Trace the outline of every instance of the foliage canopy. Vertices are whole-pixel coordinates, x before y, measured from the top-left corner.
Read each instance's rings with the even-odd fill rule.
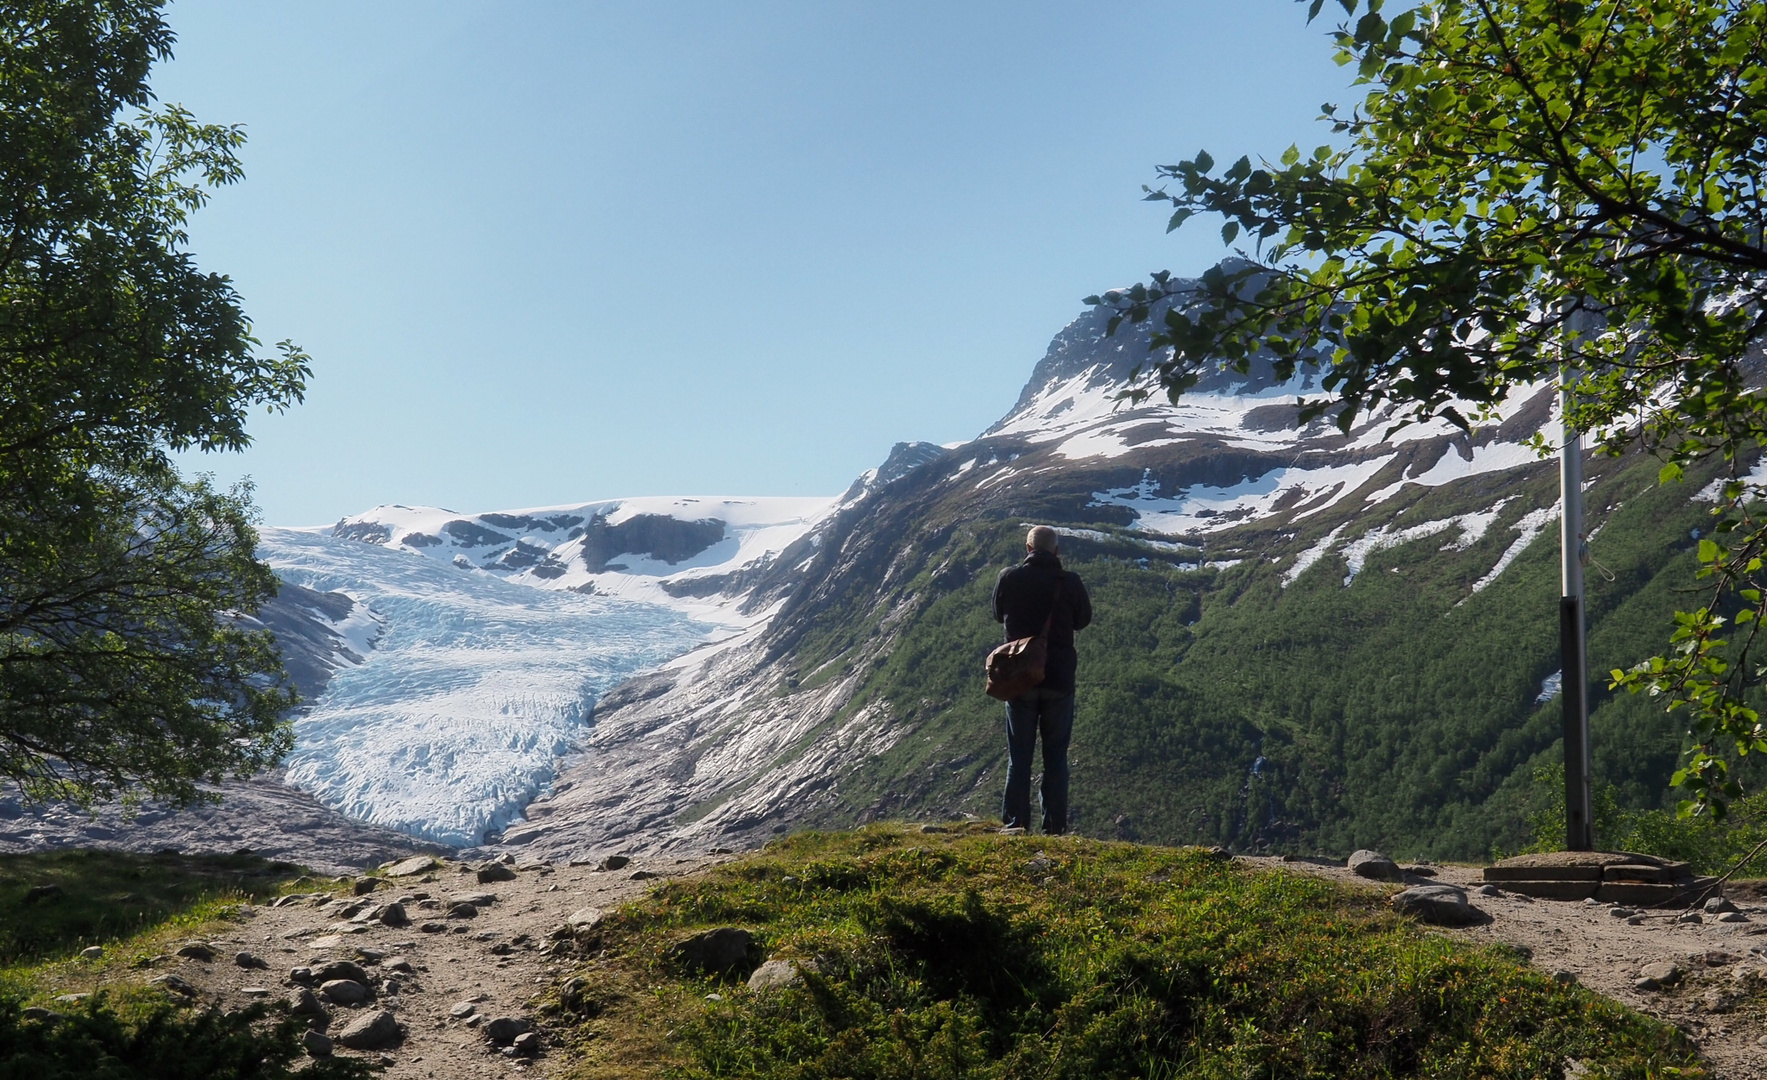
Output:
[[[230,280],[196,268],[184,227],[213,187],[239,180],[239,128],[199,124],[179,106],[155,107],[146,77],[153,62],[169,57],[173,37],[154,0],[39,0],[0,7],[0,331],[0,772],[36,795],[89,798],[135,787],[183,801],[197,796],[196,781],[261,768],[287,748],[275,718],[291,704],[270,639],[242,632],[231,621],[275,593],[270,571],[255,562],[249,488],[222,493],[178,479],[167,458],[171,450],[236,450],[246,445],[245,418],[257,406],[280,410],[302,399],[308,359],[290,342],[263,358]]]
[[[1767,317],[1767,6],[1742,0],[1435,0],[1389,15],[1380,0],[1337,0],[1350,18],[1334,32],[1339,59],[1369,91],[1354,109],[1324,108],[1340,146],[1286,150],[1275,163],[1242,157],[1222,170],[1207,152],[1159,170],[1167,185],[1147,195],[1172,206],[1169,230],[1204,212],[1223,216],[1223,242],[1251,241],[1243,262],[1204,275],[1208,305],[1165,304],[1182,286],[1169,275],[1088,300],[1115,306],[1122,320],[1158,319],[1154,358],[1133,397],[1181,393],[1218,363],[1246,370],[1253,355],[1274,355],[1279,377],[1316,369],[1325,393],[1304,402],[1304,417],[1332,414],[1343,429],[1379,416],[1401,424],[1440,416],[1465,427],[1521,389],[1571,373],[1577,400],[1571,419],[1610,452],[1639,441],[1663,456],[1665,480],[1706,455],[1740,460],[1767,442],[1759,347]],[[1761,581],[1767,527],[1749,506],[1761,491],[1739,478],[1725,486],[1714,538],[1699,553],[1713,590],[1705,607],[1678,615],[1670,652],[1614,679],[1687,708],[1699,743],[1676,779],[1718,812],[1741,791],[1724,758],[1767,751],[1767,730],[1744,697],[1762,673],[1748,661],[1756,625],[1767,612]],[[1746,641],[1727,640],[1729,621],[1751,624]]]

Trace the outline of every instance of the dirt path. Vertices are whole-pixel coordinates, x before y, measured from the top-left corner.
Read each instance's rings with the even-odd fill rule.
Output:
[[[387,881],[361,899],[369,904],[355,915],[374,912],[374,906],[397,901],[407,914],[407,926],[351,921],[350,902],[321,895],[281,906],[249,906],[243,919],[202,940],[214,953],[213,959],[168,955],[139,973],[119,965],[101,981],[136,981],[171,976],[168,989],[186,988],[193,999],[230,1008],[260,999],[285,1000],[307,988],[322,999],[326,1014],[323,1030],[335,1038],[353,1022],[389,1011],[403,1032],[398,1044],[368,1052],[336,1048],[336,1053],[386,1057],[388,1080],[466,1080],[515,1075],[550,1075],[563,1058],[548,1041],[546,1027],[531,1002],[573,966],[570,957],[549,955],[550,933],[583,907],[611,908],[641,893],[661,879],[696,872],[724,858],[637,859],[615,872],[583,867],[523,865],[511,880],[482,883],[464,865],[447,863],[428,873]],[[371,997],[355,1005],[325,1001],[318,978],[324,965],[340,961],[356,964],[367,981]],[[540,1028],[539,1056],[507,1056],[485,1038],[491,1021],[505,1017],[529,1021]],[[453,901],[474,898],[472,917],[448,917]],[[242,967],[237,958],[243,951],[263,961],[264,967]],[[94,989],[97,983],[58,987],[69,992]]]
[[[1677,922],[1680,911],[1640,911],[1637,925],[1610,913],[1610,906],[1561,901],[1538,901],[1516,895],[1484,896],[1475,892],[1482,883],[1479,868],[1435,867],[1434,881],[1466,887],[1473,905],[1492,918],[1488,924],[1440,932],[1473,942],[1500,942],[1527,950],[1535,967],[1550,973],[1569,972],[1584,986],[1677,1026],[1693,1038],[1723,1080],[1767,1080],[1767,1015],[1742,1000],[1745,990],[1767,986],[1767,907],[1739,898],[1735,904],[1750,921],[1726,923],[1707,917],[1700,923]],[[1298,870],[1353,884],[1371,885],[1342,867],[1258,858],[1242,860],[1261,867]],[[1678,986],[1653,991],[1636,988],[1643,967],[1660,961],[1676,964],[1687,973]]]
[[[388,1011],[403,1031],[399,1043],[383,1049],[339,1052],[385,1056],[388,1080],[477,1080],[484,1077],[553,1075],[566,1062],[532,1003],[575,966],[569,955],[551,956],[549,934],[582,908],[613,908],[667,878],[699,872],[728,856],[636,859],[618,870],[536,864],[520,865],[511,880],[480,883],[469,867],[449,862],[423,874],[387,881],[363,897],[315,897],[279,906],[251,906],[246,917],[206,940],[214,958],[164,956],[146,972],[112,969],[106,981],[174,976],[202,1001],[233,1007],[263,998],[286,999],[307,987],[318,994],[322,967],[337,960],[357,964],[373,996],[357,1004],[326,1003],[325,1031],[335,1037],[355,1022]],[[1472,942],[1500,941],[1526,950],[1541,971],[1568,972],[1589,988],[1679,1026],[1695,1040],[1724,1080],[1767,1080],[1767,1014],[1742,999],[1741,990],[1767,988],[1767,907],[1739,900],[1747,922],[1676,922],[1678,912],[1648,913],[1635,925],[1599,906],[1472,893],[1473,904],[1492,918],[1487,925],[1440,932]],[[507,1017],[536,1024],[541,1047],[537,1056],[507,1056],[485,1037],[492,1020]],[[1244,857],[1241,862],[1262,869],[1308,873],[1363,887],[1374,885],[1337,866]],[[1646,964],[1672,961],[1687,973],[1679,985],[1649,992],[1634,986]],[[410,922],[397,928],[359,919],[387,903],[399,902]],[[1435,881],[1478,889],[1477,868],[1437,867]],[[472,898],[475,915],[449,917],[450,906]],[[242,967],[235,958],[243,951],[259,958],[265,967]],[[69,984],[69,992],[95,988]]]

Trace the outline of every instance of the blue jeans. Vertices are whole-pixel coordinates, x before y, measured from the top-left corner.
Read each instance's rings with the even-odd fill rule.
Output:
[[[1006,703],[1009,764],[1002,813],[1003,825],[1030,828],[1030,782],[1034,748],[1040,734],[1043,745],[1043,773],[1041,790],[1043,833],[1055,835],[1067,832],[1069,772],[1067,756],[1075,710],[1075,692],[1036,688]]]

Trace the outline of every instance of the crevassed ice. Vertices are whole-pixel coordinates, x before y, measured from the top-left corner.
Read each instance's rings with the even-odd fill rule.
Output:
[[[340,669],[318,702],[295,722],[296,746],[287,763],[288,780],[344,814],[445,844],[473,846],[520,817],[522,808],[553,778],[556,757],[585,736],[595,696],[640,669],[662,663],[704,641],[711,628],[668,608],[607,597],[538,589],[477,570],[467,572],[414,554],[303,530],[262,529],[259,554],[287,581],[314,589],[347,593],[384,620],[384,631],[362,664]]]

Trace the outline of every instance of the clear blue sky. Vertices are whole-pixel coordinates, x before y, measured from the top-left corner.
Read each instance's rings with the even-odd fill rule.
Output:
[[[155,91],[207,121],[245,124],[247,177],[194,218],[191,245],[203,268],[232,275],[264,342],[293,337],[315,357],[307,403],[252,426],[256,444],[243,454],[186,459],[225,480],[253,475],[268,524],[318,524],[389,501],[473,511],[643,494],[835,494],[900,441],[972,438],[1008,409],[1051,336],[1081,311],[1080,297],[1163,268],[1193,274],[1225,254],[1213,223],[1197,221],[1166,237],[1162,210],[1138,200],[1155,167],[1207,148],[1220,160],[1326,142],[1319,104],[1356,100],[1319,23],[1289,0],[1165,0],[1161,3],[451,3],[174,1],[177,58],[155,72]]]

